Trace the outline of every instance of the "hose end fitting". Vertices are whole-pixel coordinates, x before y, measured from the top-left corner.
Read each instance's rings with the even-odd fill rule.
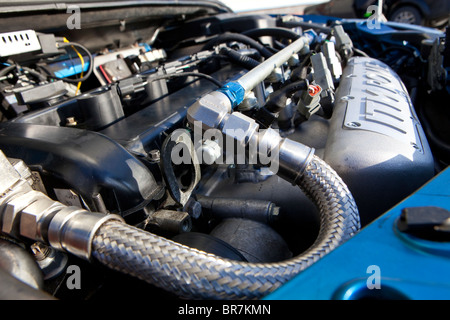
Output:
[[[279,150],[279,170],[278,175],[295,185],[299,184],[299,180],[305,171],[306,168],[311,161],[314,155],[315,149],[307,146],[295,141],[286,138],[280,143]]]
[[[65,251],[83,259],[88,260],[91,258],[91,252],[92,240],[99,227],[107,221],[114,220],[121,222],[124,222],[120,216],[115,214],[110,214],[106,215],[101,213],[91,212],[75,207],[66,207],[56,213],[50,222],[48,229],[48,241],[51,246],[56,249]]]
[[[0,189],[2,193],[0,197],[0,232],[20,240],[24,238],[49,244],[55,249],[64,250],[86,260],[90,260],[92,239],[100,226],[106,221],[111,220],[124,221],[119,215],[90,212],[81,208],[73,206],[69,207],[59,202],[53,200],[41,192],[33,190],[31,186],[11,164],[2,151],[0,151]]]
[[[245,94],[245,90],[242,86],[242,85],[235,81],[234,81],[226,83],[222,88],[216,90],[223,93],[227,96],[231,103],[233,109],[237,106],[244,100]]]

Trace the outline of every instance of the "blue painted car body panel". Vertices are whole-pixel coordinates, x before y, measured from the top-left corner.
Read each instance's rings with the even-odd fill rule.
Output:
[[[303,299],[312,300],[347,299],[412,299],[416,300],[425,299],[450,299],[450,242],[438,242],[420,239],[409,235],[403,234],[396,229],[396,223],[403,208],[425,206],[436,206],[450,210],[450,168],[447,168],[420,189],[360,231],[357,235],[301,273],[292,280],[265,298],[269,300],[298,300]],[[371,266],[378,267],[380,289],[368,287],[373,287]]]

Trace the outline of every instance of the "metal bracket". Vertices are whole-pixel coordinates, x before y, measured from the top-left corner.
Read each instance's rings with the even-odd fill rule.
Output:
[[[185,205],[201,178],[200,167],[199,163],[192,140],[187,130],[181,129],[177,129],[167,137],[163,144],[161,151],[161,160],[160,164],[163,178],[165,182],[170,195],[176,203],[178,205],[182,207]],[[191,182],[187,188],[180,185],[179,178],[173,167],[177,165],[191,166],[192,174]],[[180,152],[182,152],[183,156],[180,156]],[[177,159],[174,157],[180,157]]]

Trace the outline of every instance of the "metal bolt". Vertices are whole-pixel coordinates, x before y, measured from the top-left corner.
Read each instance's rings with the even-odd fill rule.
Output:
[[[44,277],[44,280],[48,280],[54,278],[59,275],[64,271],[68,261],[68,257],[65,253],[56,250],[40,242],[37,242],[31,245],[31,249],[34,255],[35,259],[37,263],[41,269]]]
[[[356,128],[361,126],[362,125],[358,122],[350,122],[346,124],[348,127],[352,127]]]
[[[151,160],[158,162],[160,161],[160,151],[156,149],[155,150],[151,150],[148,154],[149,154]]]
[[[280,207],[278,207],[274,205],[272,205],[270,209],[270,213],[269,217],[270,221],[277,221],[279,219],[280,211]]]
[[[209,139],[204,141],[197,151],[197,154],[201,154],[202,158],[202,162],[209,165],[213,164],[217,159],[219,159],[222,154],[222,150],[220,146],[216,141],[210,140]]]
[[[77,122],[74,117],[70,117],[66,118],[66,126],[70,127],[78,125],[77,124]]]
[[[197,219],[201,216],[202,211],[202,207],[200,203],[192,198],[190,198],[186,204],[185,209],[192,218]]]
[[[42,261],[43,260],[50,255],[51,251],[51,248],[44,244],[39,242],[37,242],[31,245],[31,250],[34,255],[36,260],[38,261]]]

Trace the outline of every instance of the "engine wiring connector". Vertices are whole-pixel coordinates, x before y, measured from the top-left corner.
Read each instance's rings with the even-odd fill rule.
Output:
[[[332,74],[329,68],[324,54],[321,52],[311,56],[311,60],[314,72],[313,75],[314,82],[319,85],[321,89],[320,96],[320,100],[322,105],[324,109],[329,110],[331,109],[335,101],[335,88]],[[328,115],[331,112],[327,112]]]
[[[322,46],[322,52],[324,53],[329,70],[330,70],[333,77],[335,81],[339,80],[342,74],[342,67],[340,62],[337,57],[334,43],[330,42],[331,41],[326,41]]]
[[[297,105],[297,108],[301,115],[302,115],[307,119],[309,119],[311,115],[315,113],[320,109],[321,105],[320,106],[321,94],[322,90],[320,86],[311,84],[308,86],[308,90],[303,91],[300,99]]]

